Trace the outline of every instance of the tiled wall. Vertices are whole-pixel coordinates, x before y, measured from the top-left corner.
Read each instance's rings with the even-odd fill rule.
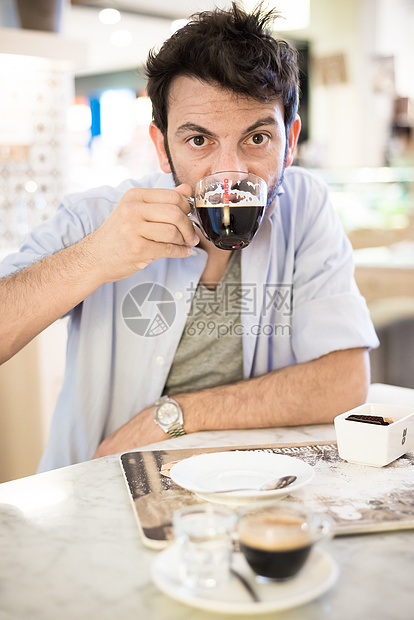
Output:
[[[72,96],[72,77],[50,61],[22,56],[0,55],[0,251],[2,255],[19,246],[29,230],[52,214],[57,207],[65,190],[67,151],[66,111]]]

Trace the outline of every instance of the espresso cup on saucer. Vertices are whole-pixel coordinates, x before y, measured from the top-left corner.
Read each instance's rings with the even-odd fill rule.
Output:
[[[189,216],[192,220],[202,231],[206,238],[214,243],[218,248],[226,250],[243,249],[250,243],[258,230],[263,218],[267,204],[267,185],[265,181],[252,173],[236,171],[214,173],[202,178],[197,182],[194,197],[189,198],[191,209]]]
[[[315,544],[331,535],[332,531],[332,521],[325,515],[311,514],[303,508],[295,505],[283,504],[279,502],[277,505],[263,505],[256,507],[241,509],[238,513],[237,530],[240,550],[259,581],[285,581],[294,577],[306,563],[312,549]]]

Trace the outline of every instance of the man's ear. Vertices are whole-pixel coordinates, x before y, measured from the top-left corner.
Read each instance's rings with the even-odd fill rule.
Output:
[[[285,168],[291,165],[294,159],[295,152],[298,139],[301,127],[301,122],[300,118],[297,114],[289,129],[288,140],[288,146],[286,156]]]
[[[165,148],[164,141],[164,137],[162,133],[158,127],[151,121],[149,128],[149,134],[152,141],[155,147],[161,169],[165,173],[171,173],[171,168],[169,164],[167,154]]]

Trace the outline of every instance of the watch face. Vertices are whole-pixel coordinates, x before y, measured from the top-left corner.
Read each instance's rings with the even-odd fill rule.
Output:
[[[158,420],[161,424],[165,425],[169,425],[175,422],[179,419],[179,411],[176,405],[168,402],[163,404],[158,408],[157,415]]]

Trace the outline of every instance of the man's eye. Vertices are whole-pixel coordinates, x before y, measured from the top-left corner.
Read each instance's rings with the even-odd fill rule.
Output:
[[[189,140],[189,144],[194,147],[201,147],[206,145],[207,141],[207,139],[203,136],[194,136]]]
[[[258,145],[265,145],[269,140],[269,136],[265,134],[261,133],[256,133],[248,138],[247,142],[251,144]]]

